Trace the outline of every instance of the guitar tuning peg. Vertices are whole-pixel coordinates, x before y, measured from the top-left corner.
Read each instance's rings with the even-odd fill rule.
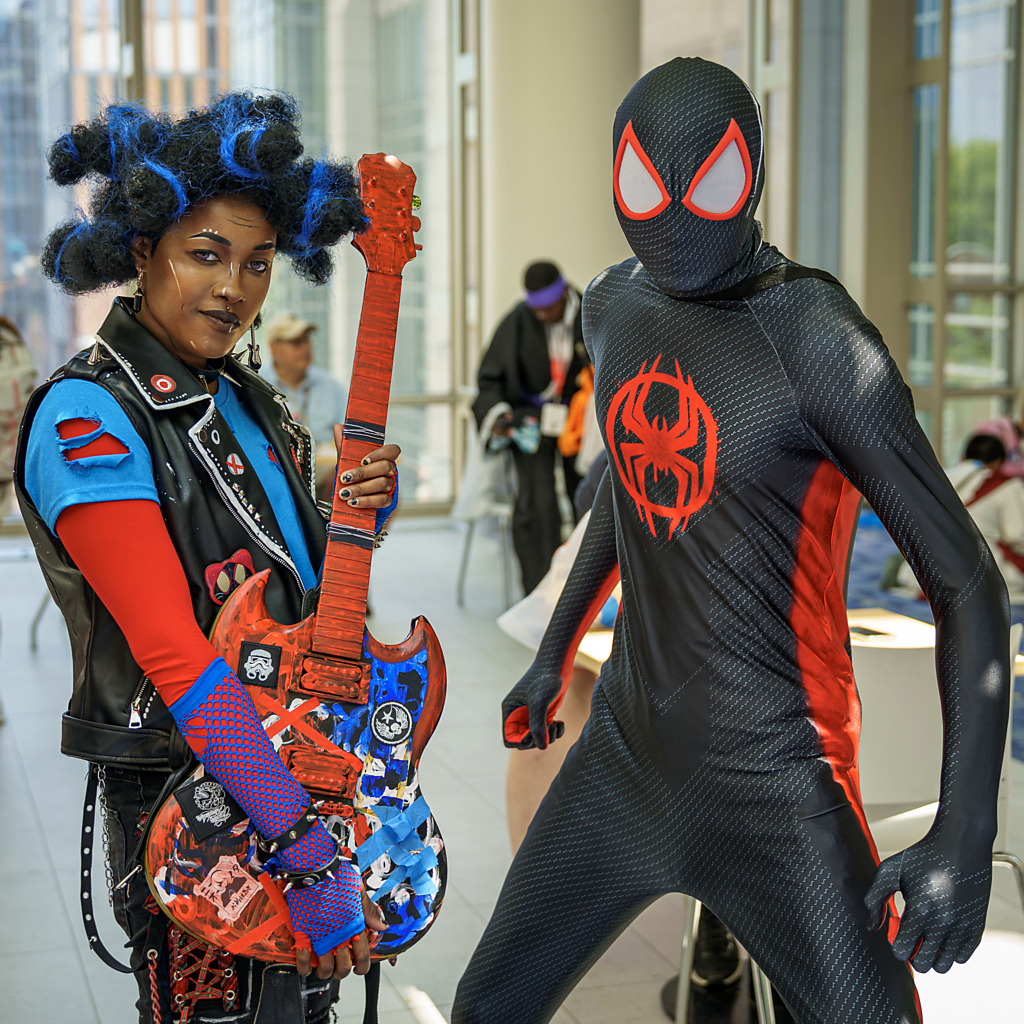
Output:
[[[419,231],[421,227],[421,220],[417,217],[413,217],[411,223],[413,231]]]
[[[422,206],[422,202],[419,196],[414,194],[411,201],[411,206],[413,210],[417,210]]]
[[[418,244],[414,244],[414,248],[416,251],[420,251],[423,249],[423,245],[416,243]]]

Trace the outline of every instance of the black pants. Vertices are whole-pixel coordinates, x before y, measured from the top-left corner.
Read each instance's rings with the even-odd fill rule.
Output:
[[[328,1024],[330,1007],[338,998],[339,982],[314,977],[300,978],[293,968],[235,957],[234,965],[238,978],[239,1005],[225,1009],[220,999],[200,1001],[188,1020],[203,1024]],[[149,812],[160,793],[166,778],[165,773],[110,767],[104,769],[104,788],[110,864],[115,885],[130,869],[127,862],[134,851],[145,813]],[[131,961],[140,993],[137,1004],[140,1024],[153,1024],[149,969],[144,950],[148,939],[159,933],[163,922],[144,906],[150,891],[142,871],[136,872],[125,887],[114,893],[114,914],[129,938]],[[179,1010],[171,1007],[166,943],[162,941],[157,973],[163,1024],[178,1020]]]
[[[521,570],[524,592],[528,594],[535,588],[549,568],[552,556],[561,543],[561,516],[557,498],[555,476],[556,469],[564,475],[567,494],[571,503],[580,479],[569,459],[563,459],[558,452],[556,438],[542,437],[536,453],[524,453],[513,444],[512,450],[517,479],[517,493],[512,522],[513,545]]]
[[[875,862],[858,819],[827,765],[818,760],[794,762],[765,773],[741,773],[718,764],[700,769],[707,777],[688,799],[669,789],[642,751],[628,741],[597,684],[590,719],[542,803],[513,862],[489,924],[459,984],[452,1015],[452,1024],[545,1024],[581,977],[641,910],[666,892],[683,891],[697,898],[726,923],[773,982],[800,1024],[921,1024],[910,967],[894,957],[884,931],[870,931],[862,899],[874,875]]]

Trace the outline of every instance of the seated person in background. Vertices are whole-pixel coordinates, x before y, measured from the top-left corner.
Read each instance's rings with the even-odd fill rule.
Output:
[[[981,423],[975,427],[972,436],[987,436],[997,438],[1004,447],[1006,455],[1002,471],[1008,476],[1024,476],[1024,454],[1021,450],[1021,445],[1024,440],[1024,411],[1015,419],[1009,416],[998,417]],[[1024,395],[1022,395],[1022,403],[1024,403]]]
[[[982,434],[971,437],[965,449],[964,459],[948,471],[950,479],[989,546],[1007,587],[1011,603],[1024,603],[1024,479],[1009,472],[1005,446],[995,437]],[[909,565],[904,560],[897,575],[898,585],[920,595],[920,589]]]
[[[336,459],[333,425],[346,419],[346,390],[329,371],[312,363],[312,332],[317,329],[313,323],[285,311],[272,318],[267,327],[266,336],[271,349],[272,367],[265,371],[266,378],[285,395],[293,418],[307,427],[312,435],[317,448],[316,483],[318,498],[329,500]]]

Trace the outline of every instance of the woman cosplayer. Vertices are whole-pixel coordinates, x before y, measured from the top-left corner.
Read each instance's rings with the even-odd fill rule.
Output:
[[[352,864],[344,860],[314,886],[286,893],[296,939],[298,973],[202,948],[147,906],[147,883],[131,862],[141,831],[170,773],[194,754],[237,800],[263,837],[275,840],[301,818],[311,799],[284,767],[236,675],[205,639],[232,580],[272,568],[266,598],[271,614],[282,623],[300,619],[304,594],[315,586],[325,547],[325,522],[312,497],[312,446],[275,391],[257,375],[254,334],[277,254],[284,254],[307,281],[323,285],[333,272],[329,247],[366,224],[351,165],[302,158],[297,109],[287,98],[235,93],[176,121],[118,104],[59,138],[50,151],[50,174],[60,185],[93,182],[90,211],[54,229],[44,250],[43,269],[64,291],[75,295],[136,280],[135,295],[115,301],[92,347],[76,355],[36,392],[26,415],[16,472],[19,499],[48,585],[66,620],[73,652],[74,689],[62,732],[62,752],[94,763],[102,781],[110,867],[116,883],[113,908],[130,941],[142,1020],[326,1022],[341,976],[369,970],[368,930],[383,928]],[[378,527],[394,505],[396,445],[385,445],[342,476],[351,505],[378,507]],[[338,846],[320,821],[276,855],[282,872],[308,874],[333,863]],[[250,341],[248,366],[230,355],[242,338]],[[320,960],[311,977],[311,950]]]

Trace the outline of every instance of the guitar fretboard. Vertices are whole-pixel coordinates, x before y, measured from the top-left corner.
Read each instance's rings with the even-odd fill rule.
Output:
[[[356,661],[361,657],[370,567],[374,541],[376,509],[351,507],[339,493],[346,486],[338,476],[334,493],[320,597],[312,647],[317,653]],[[338,462],[341,467],[358,466],[364,457],[384,443],[402,279],[398,275],[368,271],[366,281],[347,407],[344,437]]]

